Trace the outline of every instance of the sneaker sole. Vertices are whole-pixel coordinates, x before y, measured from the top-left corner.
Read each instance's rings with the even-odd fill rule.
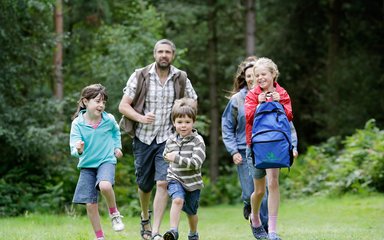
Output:
[[[163,235],[163,239],[166,240],[176,240],[172,233],[167,232]]]

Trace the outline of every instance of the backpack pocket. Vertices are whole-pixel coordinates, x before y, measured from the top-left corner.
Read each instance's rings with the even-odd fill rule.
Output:
[[[255,134],[252,138],[252,143],[253,163],[255,167],[260,169],[275,168],[288,168],[291,166],[291,162],[292,150],[289,141],[287,141],[287,137],[284,132],[277,131],[271,130],[273,131],[266,131]]]

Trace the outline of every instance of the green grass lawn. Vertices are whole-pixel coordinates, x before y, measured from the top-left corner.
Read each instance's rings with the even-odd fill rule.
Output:
[[[371,196],[348,196],[340,198],[330,198],[314,197],[297,200],[282,200],[278,224],[279,233],[284,240],[318,240],[322,239],[327,240],[377,239],[384,240],[384,194]],[[27,239],[44,240],[51,240],[55,239],[66,240],[89,240],[94,239],[91,227],[86,216],[46,215],[29,214],[22,217],[8,218],[0,218],[0,240],[15,240]],[[242,218],[242,205],[230,206],[222,205],[213,207],[199,209],[199,232],[202,240],[233,240],[254,239],[251,232],[248,222]],[[124,239],[129,240],[139,240],[139,217],[132,218],[124,217],[126,228],[123,232],[116,233],[111,230],[109,221],[105,215],[102,222],[107,239],[112,240]],[[188,227],[186,218],[183,214],[180,225],[180,239],[187,239]],[[166,231],[169,223],[168,210],[162,225],[162,231]]]

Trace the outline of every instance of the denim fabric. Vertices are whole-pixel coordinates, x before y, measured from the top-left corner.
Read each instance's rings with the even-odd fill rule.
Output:
[[[180,198],[184,200],[184,204],[182,210],[188,214],[189,215],[195,215],[197,214],[197,210],[199,206],[200,192],[200,190],[188,191],[186,191],[182,185],[182,184],[175,180],[172,180],[168,182],[168,193],[172,200],[176,198]]]
[[[256,179],[260,179],[266,176],[266,170],[264,169],[257,169],[254,165],[253,160],[251,154],[252,149],[248,146],[247,145],[246,151],[247,161],[250,173],[251,176]]]
[[[133,140],[133,151],[135,159],[135,167],[136,181],[140,189],[145,192],[150,192],[154,186],[157,181],[166,181],[167,170],[168,168],[168,163],[164,160],[163,155],[165,145],[165,141],[164,143],[157,144],[155,139],[150,145],[148,145],[142,142],[136,137]]]
[[[84,168],[80,170],[80,174],[74,195],[73,199],[73,203],[81,204],[92,203],[98,203],[98,194],[99,186],[100,181],[107,181],[114,185],[115,169],[115,164],[108,163],[104,163],[97,168]]]
[[[246,157],[246,153],[245,148],[244,150],[240,150],[239,153],[241,154],[243,161],[239,164],[237,166],[238,175],[242,191],[242,198],[243,202],[250,204],[250,197],[254,190],[253,178],[250,174],[249,167],[247,163]]]

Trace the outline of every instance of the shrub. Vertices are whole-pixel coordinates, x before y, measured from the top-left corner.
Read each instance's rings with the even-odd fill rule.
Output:
[[[373,191],[384,192],[384,131],[378,129],[375,124],[375,120],[368,120],[364,129],[358,130],[352,135],[347,137],[343,140],[339,137],[332,137],[326,142],[318,146],[310,146],[305,154],[300,156],[295,162],[288,176],[282,175],[281,179],[282,191],[283,195],[290,197],[297,197],[305,195],[322,194],[343,194],[349,192],[359,193]]]

